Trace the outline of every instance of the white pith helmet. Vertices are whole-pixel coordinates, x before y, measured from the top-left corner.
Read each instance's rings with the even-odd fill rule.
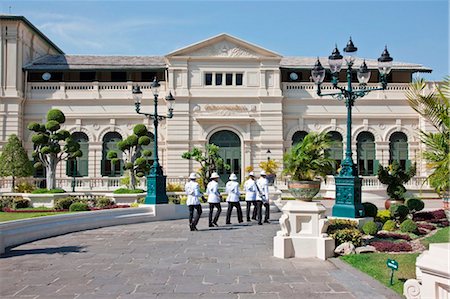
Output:
[[[197,179],[197,174],[193,172],[193,173],[190,174],[189,179]]]
[[[263,169],[260,173],[261,176],[266,176],[266,173]]]
[[[229,178],[229,180],[235,181],[236,179],[237,181],[237,176],[233,173],[232,173]]]
[[[248,175],[252,177],[254,177],[255,176],[253,171],[248,174]]]
[[[219,178],[219,175],[215,172],[213,172],[211,176],[211,179]]]

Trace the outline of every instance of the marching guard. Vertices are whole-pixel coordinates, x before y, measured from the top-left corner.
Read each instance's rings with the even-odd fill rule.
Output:
[[[215,172],[213,172],[211,176],[211,181],[208,183],[206,192],[207,191],[209,207],[209,227],[211,227],[218,226],[217,222],[219,218],[222,209],[221,208],[221,203],[222,197],[219,192],[218,189],[218,185],[219,175]],[[213,209],[216,208],[217,210],[215,215],[213,219]]]
[[[262,207],[264,204],[265,210],[265,214],[264,223],[270,223],[269,220],[270,216],[269,193],[268,182],[266,178],[266,173],[263,169],[260,173],[260,178],[256,181],[257,195],[256,199],[257,203],[257,216],[258,224],[262,226]]]
[[[240,193],[239,190],[239,183],[235,180],[237,180],[237,176],[233,173],[232,173],[229,178],[230,181],[227,182],[226,187],[226,191],[228,195],[227,198],[228,206],[226,218],[226,224],[231,224],[230,220],[233,207],[236,207],[237,211],[237,214],[239,223],[243,223],[242,216],[242,212],[239,200]]]
[[[197,225],[200,217],[202,213],[201,205],[199,199],[202,195],[199,188],[199,184],[196,181],[197,176],[196,173],[191,173],[189,177],[190,181],[185,184],[185,192],[187,195],[187,200],[186,204],[188,205],[189,211],[189,225],[191,231],[197,231]],[[197,212],[194,219],[194,208]]]
[[[256,214],[257,208],[256,197],[257,191],[256,184],[254,179],[255,177],[253,172],[249,172],[249,179],[245,181],[244,186],[245,193],[246,209],[246,214],[247,222],[251,222],[250,216],[250,212],[252,204],[254,206],[253,211],[253,219],[256,219]]]

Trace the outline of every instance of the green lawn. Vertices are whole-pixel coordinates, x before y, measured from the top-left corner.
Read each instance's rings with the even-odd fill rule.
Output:
[[[428,248],[430,243],[445,243],[450,242],[450,227],[446,227],[441,229],[440,229],[433,235],[422,240],[421,239],[422,244]]]
[[[23,219],[38,217],[52,215],[58,215],[67,213],[69,212],[38,212],[22,213],[18,212],[12,213],[0,212],[0,222],[7,221]]]
[[[419,254],[418,253],[402,254],[373,253],[371,254],[365,254],[342,256],[341,259],[361,271],[366,273],[382,283],[383,284],[391,288],[396,292],[402,295],[403,293],[403,286],[405,281],[410,278],[415,278],[415,267],[416,259]],[[394,274],[394,284],[390,287],[390,276],[391,270],[386,265],[387,258],[396,260],[399,265],[399,269]]]

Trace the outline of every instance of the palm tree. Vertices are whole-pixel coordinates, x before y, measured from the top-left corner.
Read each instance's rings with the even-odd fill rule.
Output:
[[[441,197],[448,197],[449,190],[450,164],[450,154],[449,150],[450,136],[450,120],[449,116],[450,86],[450,77],[446,77],[436,88],[436,90],[429,93],[423,93],[427,83],[422,79],[416,81],[410,84],[410,88],[406,95],[410,106],[436,128],[436,132],[425,132],[421,130],[419,135],[422,142],[427,146],[427,151],[422,155],[427,162],[427,167],[433,171],[426,179]]]

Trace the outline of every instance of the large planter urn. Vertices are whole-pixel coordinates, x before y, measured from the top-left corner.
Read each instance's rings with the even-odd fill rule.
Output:
[[[313,197],[318,194],[319,190],[320,192],[321,181],[317,180],[313,181],[292,181],[288,182],[288,189],[291,194],[295,199],[305,201],[312,201]]]
[[[276,178],[276,174],[268,174],[266,177],[269,186],[273,186]]]

